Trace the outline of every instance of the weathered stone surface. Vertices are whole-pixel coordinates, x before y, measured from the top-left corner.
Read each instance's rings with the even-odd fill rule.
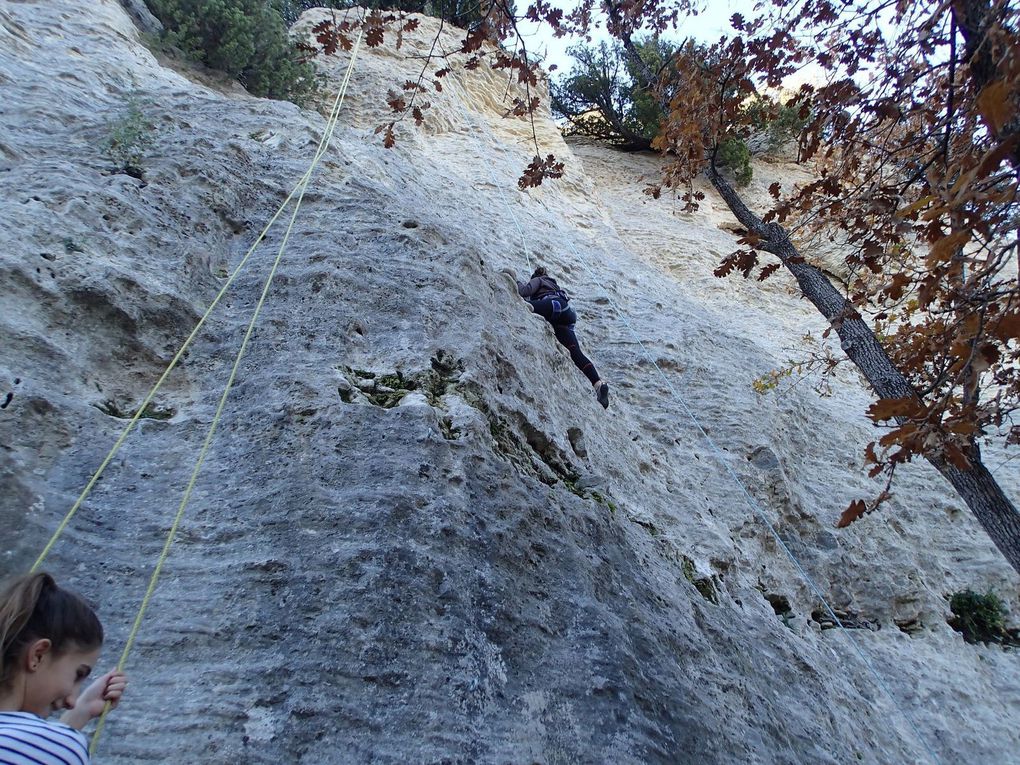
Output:
[[[144,0],[120,0],[121,4],[128,13],[135,24],[143,33],[151,35],[158,35],[162,33],[164,28],[162,24],[149,10]]]
[[[874,433],[862,414],[869,398],[851,373],[839,372],[830,398],[801,385],[781,397],[756,398],[749,384],[808,341],[817,348],[823,325],[780,276],[762,285],[712,277],[712,266],[735,242],[718,199],[689,216],[637,194],[656,161],[562,142],[551,120],[539,121],[541,143],[569,163],[564,180],[524,195],[513,181],[532,153],[527,123],[502,119],[505,82],[491,71],[445,85],[422,131],[401,128],[397,147],[387,152],[372,131],[386,117],[385,90],[414,75],[437,24],[427,18],[402,49],[363,50],[335,139],[308,194],[131,662],[132,692],[105,729],[101,762],[856,763],[920,762],[926,758],[901,708],[944,762],[1003,763],[1020,751],[1020,667],[1016,653],[967,645],[945,623],[948,592],[994,587],[1018,609],[1016,578],[933,470],[905,472],[894,506],[838,533],[831,524],[848,500],[874,489],[860,471],[861,448]],[[118,2],[0,2],[0,172],[6,194],[0,240],[1,399],[3,572],[26,569],[164,366],[310,159],[325,121],[314,111],[201,86],[157,63]],[[144,418],[47,562],[55,574],[97,600],[110,636],[107,659],[119,652],[281,235],[275,228],[154,403],[170,419]],[[540,259],[575,296],[582,342],[613,386],[612,408],[604,413],[547,328],[517,297],[504,269],[521,274]],[[836,608],[865,628],[851,631],[896,698],[891,702],[826,615],[722,465],[733,471]],[[115,172],[101,145],[133,97],[159,132],[143,159],[144,180]],[[722,451],[714,453],[649,360],[656,362]],[[324,64],[335,84],[347,59]],[[784,169],[759,167],[764,186]],[[1016,471],[999,478],[1017,495]]]

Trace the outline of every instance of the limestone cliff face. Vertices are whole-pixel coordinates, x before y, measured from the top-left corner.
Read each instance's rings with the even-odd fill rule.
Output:
[[[332,148],[316,174],[130,665],[132,692],[105,729],[100,762],[305,763],[914,763],[927,757],[901,709],[943,762],[1014,763],[1020,750],[1020,667],[1016,653],[968,645],[946,625],[948,592],[995,587],[1018,611],[1016,579],[942,480],[922,466],[905,473],[893,506],[840,533],[831,524],[848,500],[875,489],[861,476],[860,451],[874,433],[862,414],[869,398],[851,372],[838,373],[832,396],[820,396],[807,380],[783,396],[755,397],[750,381],[821,340],[822,322],[781,276],[763,284],[715,280],[710,270],[734,242],[723,206],[712,196],[690,216],[638,193],[657,161],[563,142],[549,119],[539,120],[541,144],[568,162],[567,177],[526,195],[513,182],[531,154],[526,123],[503,119],[503,79],[488,71],[445,84],[422,130],[400,127],[397,147],[386,151],[373,131],[384,118],[386,88],[413,76],[437,26],[425,18],[403,48],[363,49]],[[161,65],[145,48],[127,13],[114,0],[0,2],[0,171],[5,195],[0,240],[0,364],[3,573],[26,569],[206,305],[309,163],[325,121],[318,112],[205,85]],[[98,602],[109,635],[107,661],[120,650],[280,238],[277,227],[240,277],[193,347],[54,550],[47,567]],[[525,274],[530,259],[545,263],[575,297],[582,342],[613,387],[612,408],[604,413],[544,322],[528,312],[503,269]],[[852,634],[893,693],[889,699],[839,630],[822,629],[820,604],[724,468],[734,473],[836,608],[851,614]],[[101,147],[132,98],[158,133],[142,159],[143,179],[115,172]],[[759,166],[751,194],[789,176],[782,167]],[[678,391],[721,450],[715,453],[668,387]],[[334,87],[347,60],[323,63]],[[1017,470],[998,476],[1017,496]]]

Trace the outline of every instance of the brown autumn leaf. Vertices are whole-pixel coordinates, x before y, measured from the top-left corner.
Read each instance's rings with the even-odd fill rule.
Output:
[[[745,230],[741,237],[738,239],[738,243],[754,247],[760,244],[763,238],[758,234],[754,232]]]
[[[900,117],[902,111],[899,105],[890,99],[877,103],[874,108],[874,113],[884,119],[896,119]]]
[[[849,505],[842,513],[836,525],[837,528],[845,528],[868,513],[868,508],[866,503],[862,500],[854,500]]]
[[[406,108],[406,101],[401,95],[392,90],[389,90],[387,102],[393,112],[403,112]]]
[[[969,436],[974,435],[980,431],[979,427],[975,422],[968,420],[958,420],[947,425],[947,430],[958,435],[965,436]]]
[[[941,263],[951,259],[965,246],[972,236],[971,231],[967,230],[960,230],[949,235],[941,237],[931,244],[926,262],[928,268],[933,269]]]
[[[714,269],[713,274],[718,278],[724,278],[730,275],[736,266],[737,260],[733,254],[725,258],[716,269]]]
[[[876,464],[880,462],[879,458],[875,450],[875,442],[870,442],[865,449],[865,463]]]
[[[555,179],[562,177],[564,170],[564,163],[556,161],[554,155],[550,154],[545,158],[535,157],[518,180],[518,185],[522,190],[531,187],[537,187],[547,178]]]
[[[952,443],[948,443],[945,447],[945,454],[948,460],[956,467],[961,470],[969,470],[972,466],[970,461],[965,454],[959,447]]]
[[[893,419],[897,417],[904,417],[912,419],[919,419],[926,415],[927,411],[923,404],[915,398],[897,398],[893,399],[881,399],[870,406],[866,413],[874,421],[883,421]]]
[[[515,98],[512,109],[506,113],[517,116],[525,116],[532,113],[539,108],[540,101],[539,97],[532,97],[529,102],[519,98]]]
[[[1004,342],[1013,339],[1020,338],[1020,312],[1013,313],[1004,315],[989,328],[990,333]]]
[[[489,29],[487,24],[482,23],[469,31],[464,40],[460,52],[465,53],[471,53],[480,49],[484,43],[488,38]]]
[[[900,272],[893,275],[889,286],[885,288],[884,293],[890,300],[897,301],[901,298],[904,290],[911,282],[910,277],[904,273]]]
[[[919,432],[918,426],[911,422],[909,422],[901,426],[892,430],[881,437],[878,442],[879,446],[886,448],[896,445],[909,445],[917,436]]]
[[[365,35],[365,41],[367,46],[371,48],[380,46],[384,41],[384,29],[380,26],[370,24]]]
[[[1009,85],[1006,80],[1000,79],[991,83],[981,90],[976,99],[976,105],[978,110],[985,119],[991,130],[998,134],[1013,116],[1013,108],[1011,102]]]
[[[329,20],[325,20],[312,28],[312,33],[315,37],[325,55],[335,55],[340,48],[345,51],[349,51],[353,48],[353,44],[348,36]]]

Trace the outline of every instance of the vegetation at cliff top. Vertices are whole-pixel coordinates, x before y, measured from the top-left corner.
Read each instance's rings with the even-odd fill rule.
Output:
[[[280,10],[266,0],[146,0],[148,7],[164,26],[163,44],[180,50],[193,59],[236,78],[253,95],[279,99],[299,100],[316,88],[314,66],[302,60],[302,55],[291,40]]]
[[[565,132],[569,135],[580,135],[603,141],[623,151],[649,150],[664,126],[665,114],[660,97],[672,97],[676,85],[670,85],[666,93],[657,93],[643,81],[637,59],[668,83],[667,72],[685,60],[697,61],[702,66],[710,66],[712,54],[708,46],[689,40],[675,45],[656,36],[634,40],[633,57],[620,43],[580,44],[567,50],[575,61],[569,74],[553,78],[550,84],[550,96],[553,113],[566,119]],[[746,186],[752,178],[751,145],[761,150],[774,150],[794,139],[807,123],[807,115],[801,116],[799,107],[783,104],[766,95],[759,95],[746,102],[745,113],[747,117],[745,129],[728,136],[719,143],[718,163],[730,171],[737,186]]]

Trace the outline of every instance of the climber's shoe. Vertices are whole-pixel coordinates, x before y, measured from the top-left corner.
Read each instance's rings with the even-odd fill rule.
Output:
[[[604,409],[608,409],[609,403],[609,384],[603,381],[596,391],[596,397],[598,402]]]

